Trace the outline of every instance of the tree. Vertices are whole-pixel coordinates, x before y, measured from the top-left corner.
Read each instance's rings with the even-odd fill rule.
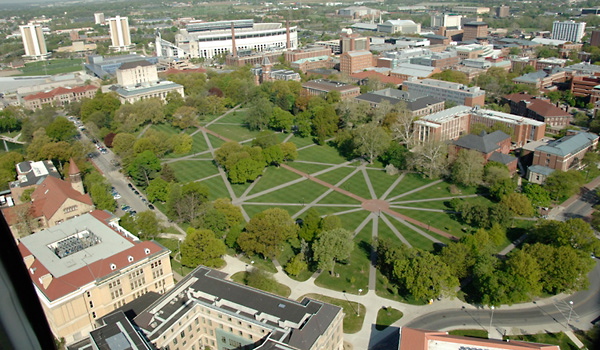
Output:
[[[556,170],[548,176],[545,182],[545,189],[549,192],[551,197],[557,200],[560,198],[569,197],[575,194],[577,191],[583,184],[585,180],[583,174],[578,171],[572,170],[565,172],[558,170]]]
[[[250,158],[243,158],[232,166],[230,171],[228,172],[229,178],[232,183],[245,183],[251,181],[253,181],[261,175],[264,168],[264,165]]]
[[[464,84],[466,85],[469,84],[469,79],[465,73],[453,70],[449,69],[445,70],[440,73],[433,74],[430,78],[435,79]]]
[[[516,302],[527,301],[540,294],[542,289],[542,284],[540,283],[541,275],[541,270],[535,258],[523,250],[518,250],[512,254],[506,262],[506,267],[503,275],[507,283],[508,291],[508,297],[511,302]]]
[[[197,119],[198,111],[196,108],[188,106],[181,106],[173,112],[172,120],[171,124],[175,127],[184,130],[191,127],[197,126]]]
[[[407,159],[409,151],[404,145],[402,145],[395,141],[391,141],[389,146],[387,150],[380,156],[380,160],[386,165],[390,164],[399,169],[406,169],[407,165]]]
[[[420,172],[429,178],[436,178],[442,175],[446,172],[447,156],[447,146],[444,142],[434,141],[428,141],[413,149],[413,153],[410,158],[410,164],[415,170]]]
[[[458,152],[458,156],[452,167],[452,179],[455,183],[467,186],[473,186],[478,185],[482,182],[484,173],[484,164],[485,160],[480,153],[474,150],[468,150],[462,149]]]
[[[313,254],[313,258],[317,263],[319,269],[328,271],[333,275],[336,261],[341,261],[347,259],[354,247],[353,236],[352,232],[341,228],[322,232],[312,246]]]
[[[451,274],[459,279],[463,279],[469,276],[471,273],[472,268],[476,261],[476,257],[471,250],[465,243],[453,242],[443,248],[439,258],[449,267]]]
[[[230,198],[217,198],[213,203],[213,207],[217,210],[224,215],[226,224],[228,229],[243,222],[244,218],[242,214],[241,209],[237,206],[231,203]]]
[[[297,150],[297,146],[292,142],[284,142],[279,145],[283,154],[283,160],[288,161],[292,161],[296,159],[298,155]]]
[[[263,149],[263,154],[267,164],[271,165],[275,165],[277,166],[283,162],[284,158],[283,153],[280,146],[278,145],[274,145],[267,148]]]
[[[92,171],[84,175],[83,179],[84,187],[87,191],[96,207],[96,209],[113,211],[116,207],[116,202],[110,192],[111,187],[105,177],[101,175],[98,171],[92,169]]]
[[[283,242],[292,238],[297,237],[297,226],[286,210],[278,208],[270,208],[256,215],[250,220],[246,226],[246,230],[240,234],[237,242],[240,247],[245,253],[250,254],[256,253],[266,257],[274,257]]]
[[[289,112],[284,110],[279,107],[274,107],[273,111],[269,121],[269,125],[271,128],[279,130],[283,132],[289,132],[293,126],[294,120],[294,116]]]
[[[532,183],[528,183],[523,186],[522,191],[531,201],[532,205],[546,207],[550,205],[551,203],[550,193],[543,187],[537,184]]]
[[[316,107],[313,111],[314,116],[312,121],[313,133],[316,136],[318,144],[323,144],[325,140],[329,137],[333,136],[338,129],[338,123],[339,119],[332,105],[323,105]]]
[[[78,132],[74,124],[65,117],[59,116],[52,123],[46,127],[46,134],[54,141],[69,141],[73,139],[78,133]]]
[[[370,163],[381,154],[390,146],[391,138],[387,132],[382,128],[372,123],[362,125],[353,131],[354,141],[356,149],[356,152],[366,159]]]
[[[286,264],[285,268],[285,272],[290,275],[296,277],[308,268],[308,266],[305,260],[305,257],[303,253],[300,253],[295,256]]]
[[[557,247],[564,246],[568,246],[574,249],[582,251],[587,255],[591,253],[600,255],[600,243],[595,236],[594,232],[588,223],[579,218],[575,218],[563,222],[551,220],[539,221],[537,226],[530,234],[530,238],[533,242],[537,242]]]
[[[273,107],[272,103],[263,97],[258,99],[249,107],[246,119],[245,120],[251,130],[263,130],[269,125],[269,121],[273,113]]]
[[[317,211],[314,207],[310,207],[306,212],[300,224],[299,237],[304,240],[308,242],[312,242],[315,237],[317,237],[320,231],[321,218]]]
[[[506,195],[501,199],[500,204],[505,206],[515,214],[515,215],[529,217],[533,215],[534,211],[531,202],[527,196],[523,194],[514,192]]]
[[[252,146],[257,146],[263,149],[273,146],[277,144],[278,144],[278,140],[277,135],[272,131],[268,130],[264,130],[260,132],[259,132],[257,136],[252,140]]]
[[[192,150],[193,142],[192,136],[183,133],[179,134],[172,135],[169,139],[170,147],[174,154],[186,154]]]
[[[160,232],[162,228],[156,215],[155,211],[146,210],[138,213],[135,219],[136,224],[138,231],[139,238],[146,240],[151,240],[157,237]]]
[[[135,135],[127,133],[119,133],[114,137],[112,147],[113,145],[113,150],[116,154],[125,159],[126,158],[133,156],[134,152],[133,147],[137,139]]]
[[[223,266],[224,262],[221,257],[226,253],[226,247],[222,240],[217,239],[212,231],[203,229],[188,228],[186,238],[181,245],[181,264],[191,267],[195,267],[199,265],[204,265],[210,267],[218,267]]]
[[[397,260],[394,264],[394,273],[400,285],[405,287],[408,292],[416,299],[425,300],[433,299],[443,295],[453,295],[455,289],[459,284],[457,278],[451,274],[448,266],[438,257],[428,252],[415,249],[411,249],[405,258]]]
[[[149,182],[148,186],[146,189],[148,201],[153,202],[158,201],[163,202],[167,201],[170,187],[168,182],[161,178],[157,177]]]
[[[147,187],[152,179],[156,177],[161,169],[160,161],[155,154],[150,151],[144,151],[136,156],[132,163],[128,166],[127,170],[129,174],[134,180],[138,185],[144,185],[144,187]]]

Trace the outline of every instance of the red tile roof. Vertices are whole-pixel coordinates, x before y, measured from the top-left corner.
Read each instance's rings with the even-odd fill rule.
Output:
[[[38,217],[43,216],[47,219],[51,218],[65,201],[69,198],[89,205],[93,205],[93,202],[88,194],[82,194],[72,188],[69,182],[49,176],[35,189],[31,196],[33,203],[33,213],[34,217]]]
[[[182,69],[170,68],[162,72],[159,73],[167,75],[173,74],[184,73],[205,73],[208,71],[207,70],[203,68],[187,69]]]
[[[134,242],[134,246],[121,252],[107,258],[96,261],[86,266],[60,277],[53,277],[47,288],[44,288],[40,278],[50,273],[48,270],[39,260],[35,259],[33,263],[29,268],[29,273],[34,283],[43,294],[51,301],[55,300],[75,291],[84,286],[94,281],[107,276],[130,265],[135,264],[148,256],[162,251],[164,248],[154,242],[148,241]],[[21,254],[24,258],[33,254],[20,242],[18,246]],[[129,256],[133,257],[133,261],[129,263]],[[111,269],[112,264],[116,265],[116,269]],[[149,249],[149,253],[147,255],[145,249]]]
[[[513,93],[515,94],[511,94],[504,96],[505,99],[513,101],[518,103],[519,102],[525,100],[530,100],[534,98],[534,96],[524,93]]]
[[[69,175],[75,175],[80,173],[80,171],[73,158],[70,158],[69,167]]]
[[[42,92],[28,95],[23,98],[28,101],[31,100],[53,98],[59,95],[79,93],[88,92],[86,91],[94,90],[94,91],[98,89],[98,87],[91,85],[84,86],[70,88],[60,87],[54,89],[47,92]]]
[[[536,99],[528,101],[530,102],[527,106],[527,108],[533,111],[542,116],[547,117],[570,117],[571,115],[560,108],[549,102],[542,100]]]
[[[397,85],[400,85],[405,80],[397,77],[394,77],[383,74],[376,71],[364,71],[362,72],[354,73],[350,75],[353,78],[360,79],[371,78],[375,78],[379,80],[380,82],[385,83],[389,83]]]
[[[429,343],[435,343],[440,342],[458,344],[469,346],[491,347],[506,350],[560,350],[559,346],[510,340],[510,342],[500,340],[472,338],[468,337],[448,335],[446,332],[432,331],[402,327],[401,334],[400,345],[399,350],[429,350]]]

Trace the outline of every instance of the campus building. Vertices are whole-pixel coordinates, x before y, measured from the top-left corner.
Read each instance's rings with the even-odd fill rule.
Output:
[[[482,38],[487,37],[488,25],[483,22],[468,22],[463,25],[463,37],[462,41],[466,41],[477,40],[478,38]]]
[[[444,109],[444,101],[435,98],[430,96],[396,89],[387,88],[385,89],[363,94],[356,97],[357,101],[363,101],[369,103],[374,108],[385,102],[389,103],[391,105],[404,104],[405,108],[410,111],[414,117],[427,115],[441,111]]]
[[[533,163],[528,169],[527,177],[529,181],[536,183],[543,183],[547,177],[556,170],[565,171],[572,169],[580,169],[582,165],[581,161],[587,152],[596,148],[598,141],[598,135],[590,133],[574,131],[576,132],[571,132],[566,136],[542,146],[537,147],[534,152]]]
[[[577,22],[570,20],[565,22],[557,21],[553,21],[552,34],[552,39],[562,40],[575,43],[581,41],[581,39],[585,34],[585,30],[586,22]]]
[[[174,44],[161,39],[157,41],[156,51],[159,56],[186,58],[206,58],[211,59],[218,55],[225,54],[237,55],[237,51],[248,50],[257,52],[280,51],[297,48],[298,44],[297,33],[297,27],[285,26],[281,23],[255,23],[251,18],[242,20],[234,20],[194,23],[189,24],[176,35]]]
[[[128,17],[124,17],[116,16],[107,20],[109,27],[111,42],[110,49],[119,52],[128,51],[134,47],[131,41],[130,29],[129,28]]]
[[[383,23],[377,25],[377,31],[390,34],[398,33],[407,34],[419,34],[421,30],[421,24],[415,22],[411,20],[388,20]]]
[[[511,113],[533,119],[545,123],[549,129],[559,130],[570,125],[573,118],[571,114],[556,106],[547,100],[534,96],[529,95],[525,93],[515,93],[503,97],[503,101],[507,102],[511,108]]]
[[[373,67],[373,54],[369,51],[349,51],[340,55],[340,72],[344,73],[349,75],[353,73],[362,71],[368,68]]]
[[[301,77],[298,73],[291,70],[272,70],[272,65],[268,58],[265,56],[262,64],[258,67],[251,68],[251,72],[254,76],[254,81],[255,85],[259,85],[265,82],[280,80],[287,81],[301,81]]]
[[[46,92],[40,92],[33,94],[27,95],[23,97],[23,106],[28,109],[40,109],[45,104],[49,104],[56,107],[63,107],[74,102],[80,101],[84,98],[93,98],[98,90],[98,87],[93,85],[85,85],[87,86],[71,87],[59,87]]]
[[[461,25],[461,20],[463,16],[459,14],[449,13],[432,13],[431,16],[431,27],[435,28],[437,27],[456,28],[460,29]]]
[[[309,81],[302,84],[303,89],[311,96],[320,96],[324,97],[331,91],[339,91],[342,99],[347,99],[355,97],[360,94],[360,88],[357,86],[329,80],[323,79],[318,79],[316,80]]]
[[[43,60],[49,57],[50,55],[47,50],[45,40],[43,33],[42,28],[40,24],[30,24],[19,26],[22,38],[24,48],[25,52],[24,58],[30,60]]]
[[[454,102],[458,105],[472,106],[483,106],[485,103],[485,91],[476,86],[471,87],[461,84],[432,79],[425,79],[419,80],[415,78],[410,78],[403,83],[403,89],[406,90],[429,95],[442,100]]]
[[[17,180],[9,183],[9,187],[11,192],[11,196],[15,204],[20,204],[22,203],[20,199],[24,191],[29,189],[32,191],[44,181],[46,177],[51,176],[60,179],[60,175],[51,160],[45,160],[43,161],[25,161],[18,163],[15,165],[17,176]]]
[[[171,92],[177,92],[184,98],[184,90],[182,85],[166,80],[159,80],[156,65],[144,60],[122,63],[116,72],[118,84],[110,87],[109,90],[117,93],[122,103],[134,103],[140,100],[150,98],[158,98],[165,102],[167,95]]]
[[[166,293],[173,285],[173,278],[170,265],[169,250],[152,241],[142,241],[118,225],[117,219],[107,212],[95,211],[89,214],[82,215],[40,232],[21,238],[18,247],[29,273],[53,333],[57,338],[64,337],[67,343],[81,339],[96,327],[96,321],[121,306],[148,292]]]
[[[511,136],[499,130],[497,130],[489,134],[484,131],[481,135],[467,134],[452,142],[449,153],[452,158],[456,157],[461,150],[470,150],[478,152],[484,160],[485,164],[491,161],[497,162],[506,165],[511,174],[517,173],[517,158],[509,154],[511,147]]]

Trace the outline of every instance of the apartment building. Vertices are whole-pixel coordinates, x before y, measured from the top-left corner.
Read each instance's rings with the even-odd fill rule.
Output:
[[[347,74],[351,74],[357,72],[373,67],[373,54],[369,51],[349,51],[340,55],[340,72]]]
[[[575,43],[580,42],[582,38],[585,34],[585,30],[586,22],[576,22],[572,20],[567,21],[554,21],[552,29],[552,39],[562,40]]]
[[[580,169],[582,165],[581,161],[587,152],[596,148],[598,143],[598,135],[590,133],[576,131],[568,133],[568,135],[542,146],[537,147],[534,152],[533,163],[528,169],[527,177],[529,181],[536,183],[543,183],[547,177],[556,170],[565,171],[572,169]]]
[[[456,103],[458,105],[463,105],[472,107],[477,106],[483,106],[485,102],[485,91],[476,86],[471,87],[461,84],[432,79],[425,79],[419,80],[414,78],[410,78],[403,83],[403,89],[406,90],[426,94],[439,99]]]
[[[129,29],[128,17],[123,17],[118,16],[107,19],[108,24],[110,33],[111,43],[110,49],[119,52],[128,51],[134,47],[131,41],[130,28]]]
[[[357,86],[329,80],[323,79],[319,79],[306,82],[302,84],[303,89],[306,90],[309,95],[314,96],[320,96],[324,97],[331,91],[339,91],[342,99],[347,99],[357,97],[360,93],[360,88]]]
[[[29,273],[53,333],[57,338],[64,337],[67,343],[81,339],[96,327],[96,321],[121,306],[150,291],[164,293],[173,286],[173,278],[170,265],[169,250],[154,242],[140,241],[132,234],[120,227],[112,215],[103,211],[95,211],[72,219],[40,232],[21,238],[18,247]]]
[[[370,51],[370,37],[365,37],[359,34],[349,32],[351,33],[343,33],[339,41],[340,49],[340,53],[343,53],[351,51]],[[335,54],[335,48],[331,47],[331,48]]]
[[[24,58],[30,60],[43,60],[49,57],[50,55],[47,50],[45,39],[43,35],[42,28],[40,24],[30,24],[19,26],[25,52]]]

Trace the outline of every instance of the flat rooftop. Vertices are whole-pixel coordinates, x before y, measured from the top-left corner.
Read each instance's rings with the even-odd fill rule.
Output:
[[[421,120],[431,122],[440,123],[446,120],[454,118],[459,115],[469,113],[472,109],[472,107],[462,105],[458,105],[460,106],[455,106],[445,110],[428,115],[421,118]]]

